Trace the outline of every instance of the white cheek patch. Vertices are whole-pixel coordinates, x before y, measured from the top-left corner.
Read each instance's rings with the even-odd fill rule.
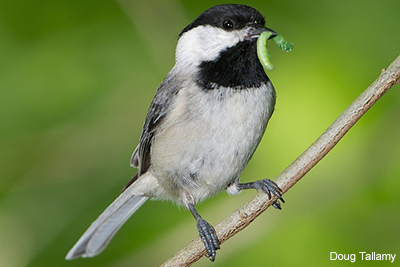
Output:
[[[228,32],[220,28],[209,26],[199,26],[190,30],[190,31],[184,33],[180,38],[177,45],[176,54],[176,63],[182,66],[189,67],[197,67],[202,61],[212,61],[216,59],[221,52],[231,47],[244,40],[247,32],[245,29],[238,31],[237,30]]]

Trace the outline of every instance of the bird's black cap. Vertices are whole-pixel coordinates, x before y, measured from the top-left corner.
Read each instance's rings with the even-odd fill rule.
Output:
[[[227,29],[225,24],[228,20],[233,23],[231,30],[239,29],[243,28],[250,23],[255,23],[262,26],[265,24],[265,19],[260,13],[260,12],[250,6],[237,4],[225,4],[221,5],[218,5],[208,9],[199,15],[199,17],[186,27],[182,31],[179,36],[182,36],[186,32],[190,30],[199,26],[203,26],[208,25]]]

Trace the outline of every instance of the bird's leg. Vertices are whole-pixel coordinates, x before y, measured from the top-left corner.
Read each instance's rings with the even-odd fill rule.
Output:
[[[220,243],[215,232],[215,230],[212,225],[211,225],[200,216],[195,208],[194,204],[190,203],[189,202],[188,207],[197,222],[197,227],[199,234],[200,237],[204,244],[206,251],[206,256],[212,261],[216,260],[215,259],[216,254],[216,250],[220,249]]]
[[[271,198],[271,194],[275,195],[279,199],[284,203],[285,203],[284,199],[282,197],[282,191],[276,183],[271,180],[267,178],[265,179],[253,182],[245,183],[239,183],[238,181],[237,187],[239,190],[248,189],[256,189],[257,191],[261,191],[267,194],[268,194],[269,198]],[[281,209],[281,207],[280,203],[277,199],[272,205],[273,207],[277,209]]]

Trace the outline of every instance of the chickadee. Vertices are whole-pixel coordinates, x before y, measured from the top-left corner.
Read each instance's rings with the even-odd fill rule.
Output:
[[[146,116],[139,144],[132,155],[131,165],[139,170],[128,183],[120,195],[93,223],[69,252],[65,259],[72,259],[80,257],[92,257],[99,254],[105,248],[116,233],[135,211],[149,199],[169,200],[190,210],[197,223],[197,228],[206,250],[207,257],[213,262],[220,244],[212,225],[202,218],[194,207],[197,203],[224,190],[231,194],[236,194],[245,189],[257,189],[276,196],[283,202],[280,189],[275,183],[268,179],[247,183],[240,183],[240,174],[248,163],[259,143],[274,109],[276,96],[274,88],[257,57],[256,44],[258,36],[265,31],[271,31],[275,37],[275,32],[265,27],[265,18],[255,9],[246,5],[228,4],[213,7],[205,11],[179,34],[176,52],[176,63],[158,88]],[[281,208],[278,200],[272,205],[276,208]]]

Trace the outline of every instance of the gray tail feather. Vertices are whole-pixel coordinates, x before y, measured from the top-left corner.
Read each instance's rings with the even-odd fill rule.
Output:
[[[140,206],[144,204],[148,197],[138,196],[132,195],[132,193],[126,190],[111,204],[107,208],[91,225],[74,246],[69,252],[66,257],[67,260],[74,259],[80,257],[92,257],[97,255],[102,252],[116,233]]]

